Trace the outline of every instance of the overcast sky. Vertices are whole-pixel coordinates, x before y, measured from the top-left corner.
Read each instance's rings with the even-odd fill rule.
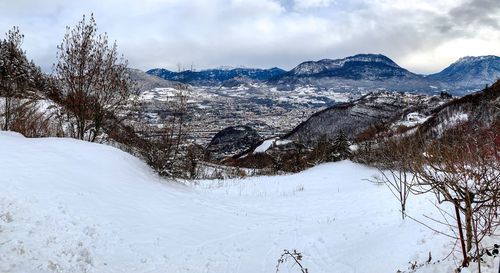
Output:
[[[339,58],[360,53],[379,53],[387,55],[403,67],[418,73],[432,73],[440,70],[460,57],[468,55],[500,55],[500,0],[87,0],[83,1],[59,0],[0,0],[0,30],[4,33],[14,25],[19,26],[25,37],[23,48],[46,71],[50,71],[55,59],[57,45],[62,39],[66,26],[76,24],[84,14],[94,13],[100,32],[107,32],[110,38],[117,41],[118,49],[129,60],[130,66],[146,70],[152,68],[161,67],[175,70],[178,63],[188,68],[193,64],[195,69],[223,66],[240,66],[267,68],[277,66],[289,70],[303,61],[327,58]]]

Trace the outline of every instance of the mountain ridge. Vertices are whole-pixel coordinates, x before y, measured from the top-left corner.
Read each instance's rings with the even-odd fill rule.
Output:
[[[148,70],[146,73],[160,77],[168,80],[181,82],[194,85],[220,85],[224,82],[232,79],[236,77],[246,77],[253,80],[265,81],[280,74],[285,72],[285,70],[275,67],[267,69],[255,68],[245,68],[240,67],[236,68],[216,68],[197,71],[188,70],[179,72],[174,72],[166,69],[158,68]]]
[[[197,86],[222,86],[226,81],[243,77],[266,85],[271,88],[275,87],[279,90],[288,91],[307,86],[319,89],[346,92],[363,92],[378,90],[383,90],[395,92],[408,92],[428,94],[439,94],[442,90],[460,96],[483,89],[485,85],[494,83],[496,79],[500,78],[500,57],[494,55],[476,56],[465,56],[454,62],[440,72],[428,75],[423,75],[412,72],[402,67],[385,55],[364,53],[337,59],[323,59],[316,61],[305,61],[288,71],[275,67],[267,69],[238,67],[239,68],[218,68],[195,71],[190,70],[177,72],[159,68],[149,70],[145,72],[168,80],[186,83]]]
[[[463,90],[467,91],[480,89],[484,87],[488,84],[493,84],[496,80],[500,78],[500,57],[492,55],[487,55],[483,56],[469,56],[463,57],[451,64],[440,72],[425,76],[427,78],[445,83],[451,86],[450,88]]]

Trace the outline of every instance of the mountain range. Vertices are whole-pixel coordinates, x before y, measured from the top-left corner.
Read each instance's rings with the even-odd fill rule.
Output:
[[[226,81],[234,79],[232,78],[242,77],[260,81],[267,81],[272,78],[281,75],[287,71],[276,67],[268,69],[244,68],[229,68],[210,69],[198,71],[193,71],[189,70],[178,72],[173,72],[166,69],[158,68],[149,70],[145,73],[163,78],[163,79],[185,83],[193,85],[209,86],[220,85]]]
[[[303,62],[289,71],[278,68],[263,69],[247,68],[221,69],[212,69],[197,71],[190,71],[174,72],[160,68],[148,70],[148,74],[157,76],[167,80],[180,82],[197,86],[234,86],[240,84],[259,83],[271,87],[275,87],[279,90],[287,91],[306,86],[324,90],[330,90],[340,92],[353,92],[379,90],[398,91],[432,94],[446,91],[455,95],[464,95],[471,92],[483,89],[487,84],[491,84],[500,78],[500,57],[496,56],[464,57],[455,62],[441,72],[429,75],[422,75],[414,73],[402,67],[386,56],[379,54],[359,54],[341,59],[327,59]]]
[[[456,89],[466,89],[471,86],[477,88],[483,88],[486,84],[490,85],[498,79],[500,78],[500,57],[491,55],[486,56],[474,57],[464,57],[453,63],[442,71],[438,73],[427,76],[427,78],[451,85]]]

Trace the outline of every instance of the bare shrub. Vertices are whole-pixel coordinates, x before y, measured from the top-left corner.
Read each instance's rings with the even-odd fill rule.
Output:
[[[183,167],[187,172],[188,178],[191,179],[195,179],[199,178],[198,166],[200,161],[203,159],[204,154],[204,150],[202,146],[196,144],[192,144],[188,146],[186,150],[186,154],[184,160],[184,167]]]
[[[382,133],[388,129],[387,124],[381,123],[376,123],[378,124],[371,125],[366,129],[354,137],[354,142],[358,142],[357,143],[361,142],[370,141],[376,139]]]
[[[285,263],[290,260],[296,265],[298,265],[300,272],[305,273],[309,273],[308,269],[303,266],[301,262],[302,262],[303,255],[299,252],[297,250],[293,250],[293,252],[288,251],[286,248],[278,260],[276,267],[276,273],[278,273],[281,265]]]
[[[16,106],[12,109],[11,116],[10,130],[18,132],[27,137],[38,137],[57,136],[61,136],[62,132],[62,128],[57,122],[57,118],[56,113],[41,108],[38,101],[30,100],[15,100],[11,103]]]
[[[377,182],[381,182],[385,184],[400,203],[401,216],[404,221],[406,214],[406,208],[407,200],[416,182],[416,177],[412,172],[411,168],[414,161],[415,156],[418,152],[415,142],[408,138],[402,138],[400,139],[390,139],[381,144],[378,156],[378,160],[382,163],[377,165],[381,177],[375,180]]]
[[[196,171],[192,169],[192,164],[196,164],[199,155],[191,154],[191,162],[186,156],[188,152],[188,146],[186,142],[188,133],[188,129],[186,121],[188,108],[187,107],[187,92],[186,88],[182,86],[178,86],[177,93],[164,104],[164,108],[169,110],[168,116],[161,121],[160,127],[152,125],[136,125],[135,135],[130,133],[131,140],[125,140],[133,146],[137,154],[141,157],[156,171],[162,176],[177,177],[183,177],[196,176]]]

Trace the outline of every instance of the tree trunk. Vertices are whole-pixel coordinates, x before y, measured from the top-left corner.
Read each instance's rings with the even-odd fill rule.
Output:
[[[3,128],[3,130],[7,131],[9,129],[10,119],[10,115],[11,115],[10,111],[11,105],[11,98],[7,97],[5,97],[5,111],[4,115],[5,119],[4,118],[5,122]]]
[[[479,243],[478,232],[477,234],[478,227],[477,222],[474,222],[473,231],[474,229],[474,239],[476,250],[476,257],[478,268],[478,273],[480,273],[482,272],[481,267],[481,257],[479,249]]]
[[[456,218],[459,234],[459,238],[461,245],[463,255],[463,259],[462,266],[464,267],[468,266],[468,259],[466,247],[465,245],[463,232],[461,219],[460,214],[459,206],[458,201],[455,201],[454,206],[455,208]]]
[[[468,252],[472,249],[473,239],[472,212],[472,207],[471,209],[469,205],[465,205],[467,206],[465,212],[465,222],[466,228],[465,226],[466,231],[466,235],[467,249]]]
[[[83,117],[78,117],[77,126],[77,138],[81,140],[84,140],[85,131],[86,123]]]

